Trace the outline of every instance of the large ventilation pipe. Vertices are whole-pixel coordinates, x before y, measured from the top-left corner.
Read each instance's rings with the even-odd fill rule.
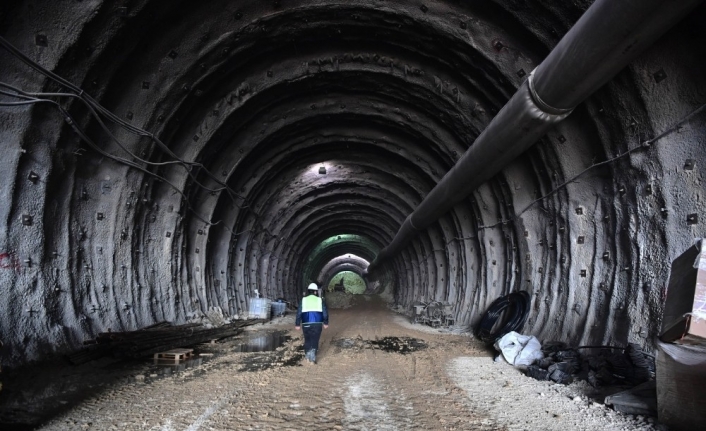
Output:
[[[554,125],[568,116],[574,108],[607,82],[639,54],[703,0],[597,0],[584,14],[547,57],[534,71],[455,165],[406,219],[389,245],[382,250],[368,268],[368,275],[375,279],[383,263],[401,251],[417,234],[467,197],[470,193],[499,172],[518,156],[530,147]]]

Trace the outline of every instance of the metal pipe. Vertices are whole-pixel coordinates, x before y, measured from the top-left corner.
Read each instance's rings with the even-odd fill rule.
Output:
[[[574,108],[607,82],[654,41],[680,20],[703,0],[596,0],[546,58],[534,71],[459,160],[406,219],[389,245],[382,250],[368,268],[368,275],[375,278],[382,264],[400,252],[420,231],[436,221],[457,204],[463,201],[471,192],[498,173],[545,134],[547,130],[567,117]]]

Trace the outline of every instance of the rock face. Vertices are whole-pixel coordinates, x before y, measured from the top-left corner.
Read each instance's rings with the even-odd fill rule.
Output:
[[[283,298],[294,303],[310,280],[325,285],[341,270],[363,273],[365,266],[391,240],[401,223],[463,153],[513,93],[581,15],[591,2],[508,1],[484,2],[374,0],[258,2],[223,0],[198,2],[139,0],[118,4],[110,1],[54,2],[16,0],[0,4],[0,35],[36,64],[75,85],[57,84],[6,49],[0,48],[1,101],[27,103],[0,107],[0,328],[3,364],[14,365],[52,353],[70,351],[99,331],[133,329],[164,320],[182,323],[191,315],[219,306],[227,315],[243,314],[251,297]],[[706,102],[706,6],[700,6],[529,150],[428,229],[390,263],[376,290],[393,292],[396,303],[408,308],[417,300],[452,302],[458,324],[472,324],[496,297],[521,288],[531,293],[533,307],[524,333],[575,343],[637,343],[648,348],[659,326],[670,262],[704,235],[703,171],[706,166],[706,111],[687,117]],[[35,95],[20,96],[6,84]]]

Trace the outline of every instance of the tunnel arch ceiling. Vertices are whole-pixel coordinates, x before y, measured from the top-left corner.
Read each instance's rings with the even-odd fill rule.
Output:
[[[255,288],[267,297],[296,300],[307,278],[314,279],[336,258],[351,253],[369,261],[391,241],[402,222],[473,142],[486,125],[583,12],[590,2],[508,1],[485,2],[325,1],[250,2],[217,0],[200,4],[143,0],[120,5],[96,0],[80,2],[9,1],[0,6],[0,35],[36,63],[76,85],[78,92],[51,80],[0,48],[0,82],[37,95],[23,96],[4,85],[1,101],[27,104],[0,107],[0,139],[3,147],[0,218],[0,323],[4,363],[12,364],[75,348],[96,331],[138,328],[160,320],[180,321],[216,305],[232,316],[242,313]],[[524,154],[420,235],[387,265],[383,280],[400,306],[431,299],[452,303],[458,323],[473,324],[488,304],[501,294],[524,288],[532,294],[532,311],[525,332],[566,341],[649,344],[658,327],[670,261],[704,234],[702,186],[706,154],[704,114],[683,118],[706,102],[704,11],[703,4]],[[679,128],[648,147],[625,153],[678,124]],[[363,240],[321,245],[339,235]],[[93,99],[115,118],[89,105]],[[50,103],[31,99],[54,99],[66,114]],[[81,94],[77,97],[46,95],[59,92]],[[573,176],[602,161],[579,178]]]

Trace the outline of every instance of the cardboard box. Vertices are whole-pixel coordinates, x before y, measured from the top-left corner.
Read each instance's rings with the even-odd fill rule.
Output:
[[[706,346],[706,240],[702,239],[673,261],[668,285],[660,339],[665,342],[670,342],[678,344],[697,345]]]

